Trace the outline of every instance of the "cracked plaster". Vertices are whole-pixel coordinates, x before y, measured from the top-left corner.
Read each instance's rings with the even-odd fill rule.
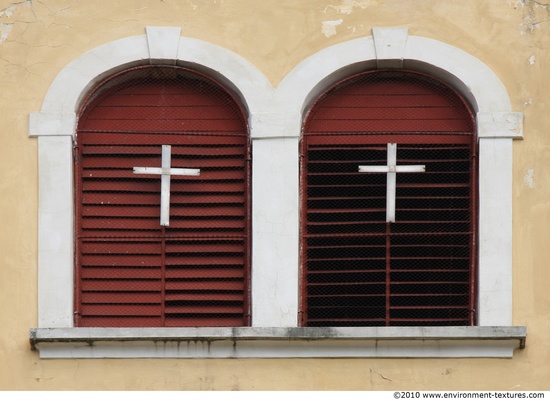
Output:
[[[32,0],[26,0],[24,1],[14,3],[7,7],[0,10],[0,43],[8,40],[14,25],[19,22],[27,23],[36,21],[36,16],[32,10]],[[29,17],[29,12],[33,16]]]
[[[522,9],[522,15],[521,34],[531,34],[544,25],[548,25],[550,18],[550,3],[546,0],[542,1],[530,0],[520,0],[519,3]],[[517,4],[516,2],[515,8],[517,8]]]

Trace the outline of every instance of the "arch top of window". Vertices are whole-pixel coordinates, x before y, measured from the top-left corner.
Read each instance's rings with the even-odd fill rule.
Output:
[[[161,82],[167,87],[179,87],[183,90],[193,87],[201,91],[214,93],[217,97],[231,108],[235,113],[236,117],[240,119],[245,127],[247,127],[246,111],[237,95],[215,79],[203,73],[194,70],[179,66],[169,65],[144,65],[129,68],[112,75],[106,78],[97,84],[87,93],[79,107],[77,118],[79,119],[85,114],[106,96],[110,96],[114,94],[136,85],[147,85]]]
[[[477,132],[478,139],[485,137],[523,139],[523,113],[512,112],[510,98],[504,84],[491,68],[480,60],[458,48],[431,38],[410,35],[407,28],[391,27],[389,28],[372,28],[372,36],[359,38],[325,48],[302,61],[278,84],[275,103],[284,102],[288,109],[299,110],[299,113],[287,114],[287,118],[303,121],[309,109],[326,90],[341,81],[362,72],[390,69],[411,71],[425,74],[444,83],[460,95],[468,104],[478,123]]]
[[[68,63],[58,74],[46,92],[39,112],[29,113],[29,137],[60,136],[75,136],[76,115],[88,94],[102,81],[124,70],[135,67],[151,65],[177,66],[189,69],[212,78],[229,91],[238,101],[243,108],[247,117],[258,112],[272,97],[273,88],[266,76],[252,64],[237,54],[225,48],[200,40],[181,36],[181,27],[155,27],[147,26],[144,35],[133,36],[112,41],[91,50]]]
[[[380,85],[396,84],[403,85],[413,85],[417,87],[416,91],[410,92],[411,96],[421,95],[423,93],[430,93],[431,96],[436,95],[441,97],[439,107],[447,107],[452,108],[462,115],[468,126],[465,131],[474,134],[475,119],[473,108],[460,92],[445,82],[431,75],[413,70],[395,69],[371,69],[359,72],[344,78],[335,83],[330,86],[315,99],[312,102],[304,114],[304,119],[303,134],[312,134],[308,130],[308,123],[313,119],[313,114],[320,109],[325,101],[329,99],[332,95],[350,88],[367,87],[371,85],[377,85],[380,87],[374,90],[381,96],[386,96],[385,90]],[[350,103],[351,108],[355,106]],[[350,97],[355,97],[349,93]],[[361,92],[357,93],[358,97]]]

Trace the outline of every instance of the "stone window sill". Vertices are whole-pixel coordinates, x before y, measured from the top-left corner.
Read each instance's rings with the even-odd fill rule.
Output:
[[[322,358],[355,358],[359,357],[414,358],[512,358],[515,349],[524,349],[526,339],[526,326],[484,326],[480,327],[400,327],[348,328],[279,328],[249,327],[227,328],[38,328],[30,330],[30,341],[32,349],[38,351],[41,358]]]

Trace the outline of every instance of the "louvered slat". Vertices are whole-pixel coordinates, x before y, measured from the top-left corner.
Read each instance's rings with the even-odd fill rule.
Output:
[[[334,87],[322,96],[309,113],[304,132],[302,180],[304,188],[302,223],[304,272],[302,297],[304,324],[308,326],[472,325],[474,243],[475,239],[475,170],[472,166],[475,149],[472,115],[455,93],[423,76],[399,72],[382,72],[360,75]],[[396,222],[386,223],[386,174],[358,173],[358,165],[387,165],[387,146],[389,142],[397,143],[397,165],[426,165],[423,173],[397,174],[396,205]]]
[[[77,210],[79,218],[77,306],[79,326],[207,326],[246,325],[248,316],[248,227],[249,223],[248,154],[246,123],[241,110],[227,93],[210,80],[180,68],[140,67],[120,74],[121,84],[107,83],[108,89],[97,88],[91,102],[83,108],[79,120],[77,166]],[[160,176],[135,175],[132,167],[161,167],[161,147],[165,144],[171,144],[171,168],[200,168],[200,176],[171,176],[170,227],[160,227]],[[164,75],[163,79],[151,78],[157,74]]]
[[[405,311],[413,315],[425,315],[424,307],[388,307],[390,315],[383,321],[398,324],[417,323],[425,319],[429,323],[456,323],[467,321],[469,316],[468,303],[463,300],[468,297],[470,273],[470,244],[467,240],[462,246],[456,244],[450,249],[442,244],[435,248],[446,253],[463,251],[463,256],[443,254],[433,256],[433,242],[420,245],[390,247],[391,257],[391,269],[399,269],[399,273],[393,271],[387,279],[385,247],[380,247],[377,253],[371,244],[366,253],[364,246],[331,247],[331,245],[309,247],[308,268],[308,286],[311,293],[340,293],[339,297],[333,299],[334,303],[345,302],[345,306],[314,306],[315,302],[311,297],[309,324],[376,324],[377,318],[358,317],[341,319],[327,316],[350,312],[354,315],[378,315],[382,310],[382,304],[376,313],[371,307],[360,307],[361,303],[372,304],[381,299],[378,293],[363,297],[359,302],[354,291],[368,287],[380,289],[390,282],[392,287],[406,287],[409,295],[409,304],[414,304],[417,295],[426,292],[437,293],[438,288],[448,288],[450,284],[461,285],[462,297],[454,297],[454,303],[430,307],[433,318],[409,318],[399,317]],[[423,195],[413,199],[407,197],[402,201],[399,195],[400,187],[398,178],[397,212],[399,219],[392,227],[401,237],[401,241],[424,231],[434,232],[436,239],[447,232],[456,232],[458,227],[463,234],[469,237],[470,215],[469,199],[464,196],[437,196],[438,185],[431,185],[423,190]],[[329,236],[334,232],[353,234],[358,232],[375,233],[382,230],[384,225],[385,193],[381,193],[379,197],[369,197],[370,202],[379,200],[384,206],[378,209],[362,208],[364,199],[358,199],[348,196],[344,199],[331,196],[325,203],[320,195],[316,201],[308,202],[307,226],[309,232],[317,233],[317,237]],[[428,163],[435,157],[430,154],[423,159],[413,159],[399,158],[398,164],[425,163],[433,169],[447,169],[450,161]],[[442,174],[448,177],[442,184],[448,185],[462,178],[461,174],[469,175],[469,165],[457,160],[454,167],[466,170],[453,174]],[[463,316],[459,318],[442,319],[436,316],[445,312]],[[345,267],[350,264],[359,266],[378,265],[379,270]],[[430,147],[423,145],[426,153],[441,152],[437,145]],[[346,169],[345,163],[324,163],[332,168]],[[337,270],[332,269],[316,270],[321,265],[343,266]],[[311,150],[317,159],[322,148],[316,147]],[[316,172],[313,179],[325,179],[322,172]],[[407,145],[403,151],[410,150],[418,152],[413,145]],[[342,172],[337,175],[343,177],[350,176],[353,172]],[[349,179],[344,178],[340,186],[345,189]],[[453,151],[463,151],[464,145],[457,145]],[[338,192],[338,185],[332,185],[327,189]],[[450,269],[446,266],[457,264],[462,268]],[[314,257],[323,249],[323,258]],[[338,257],[342,253],[355,256]],[[328,171],[326,180],[334,174]],[[462,207],[450,207],[458,202]],[[411,268],[410,264],[424,266]],[[400,207],[401,203],[409,207]],[[402,265],[409,265],[407,270]],[[395,322],[392,315],[397,315]],[[328,202],[332,207],[326,208]],[[362,160],[354,161],[363,164]],[[422,184],[415,186],[420,189]],[[380,152],[382,158],[386,155]]]

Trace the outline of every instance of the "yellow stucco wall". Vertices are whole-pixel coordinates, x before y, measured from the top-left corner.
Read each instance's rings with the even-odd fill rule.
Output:
[[[325,389],[338,390],[486,390],[491,389],[550,390],[550,292],[548,288],[550,280],[550,117],[550,6],[547,0],[158,0],[0,0],[0,389],[23,390],[119,390],[181,390]],[[28,329],[37,325],[37,140],[28,138],[28,114],[39,110],[48,87],[62,68],[88,50],[117,39],[144,34],[144,26],[179,26],[184,36],[201,39],[230,49],[251,62],[275,85],[299,62],[314,53],[336,43],[371,35],[371,27],[396,26],[408,27],[411,35],[430,37],[468,52],[488,65],[503,81],[511,97],[513,111],[525,113],[525,141],[514,141],[514,248],[514,325],[528,326],[527,349],[516,351],[513,359],[393,360],[383,359],[255,360],[42,360],[29,347]]]

